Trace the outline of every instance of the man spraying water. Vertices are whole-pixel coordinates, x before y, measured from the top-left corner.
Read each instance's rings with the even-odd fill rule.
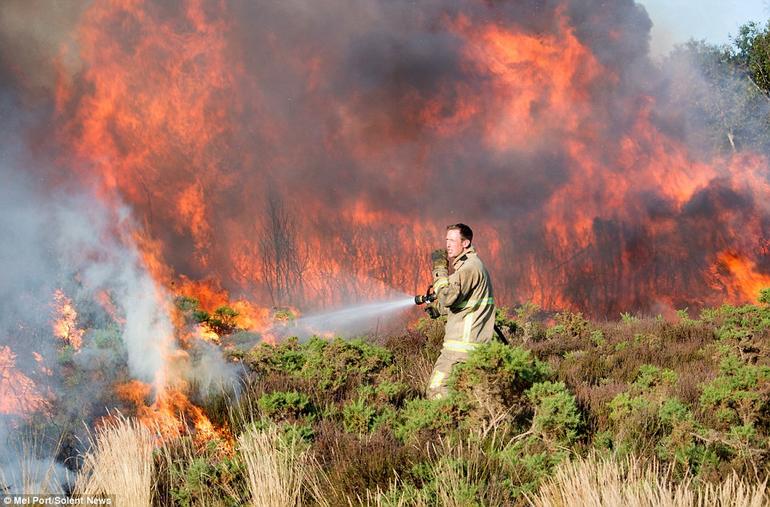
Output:
[[[455,224],[447,227],[446,240],[446,250],[436,250],[431,254],[433,279],[432,294],[436,298],[428,306],[430,315],[435,319],[440,315],[447,315],[443,347],[434,367],[427,390],[428,397],[434,399],[441,398],[447,394],[447,380],[454,365],[467,359],[468,353],[481,343],[489,342],[494,336],[495,312],[492,285],[487,271],[472,245],[473,233],[470,227],[464,224]],[[449,275],[448,260],[452,259],[453,273]]]

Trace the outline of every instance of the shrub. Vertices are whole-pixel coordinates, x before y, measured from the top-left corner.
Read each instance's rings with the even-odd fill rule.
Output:
[[[220,306],[203,322],[207,328],[221,337],[230,334],[237,329],[236,320],[239,314],[237,311],[230,307],[226,306]]]
[[[428,400],[424,399],[415,399],[407,402],[405,406],[398,414],[394,430],[396,437],[403,441],[414,441],[421,437],[421,433],[428,432],[434,436],[438,434],[445,434],[456,427],[453,402],[451,399]]]
[[[557,465],[563,461],[569,454],[563,449],[548,448],[538,437],[530,437],[514,441],[507,445],[495,455],[506,478],[505,482],[513,498],[519,498],[525,495],[536,491],[541,481],[550,476]]]
[[[238,454],[234,453],[232,446],[229,441],[217,438],[205,441],[197,441],[189,436],[172,438],[162,443],[155,455],[157,487],[153,505],[174,505],[193,506],[202,505],[235,506],[244,504],[246,490],[244,465]]]
[[[559,336],[581,338],[590,333],[590,327],[589,323],[580,312],[575,313],[571,312],[563,312],[557,314],[555,318],[555,325],[549,328],[546,333],[547,337]]]
[[[479,428],[484,426],[504,412],[510,413],[512,420],[525,424],[532,412],[530,404],[525,393],[534,383],[545,380],[550,374],[550,369],[543,363],[534,358],[530,352],[520,347],[512,347],[495,341],[478,347],[470,353],[466,362],[457,364],[454,368],[449,381],[449,387],[456,392],[455,403],[469,413],[465,422],[466,426]]]
[[[725,429],[731,425],[739,424],[744,425],[762,424],[765,429],[770,429],[767,424],[770,405],[768,398],[770,391],[770,367],[746,364],[734,355],[728,354],[722,361],[720,365],[720,375],[703,386],[703,392],[700,399],[702,411],[708,415],[707,419],[713,422],[716,428]]]
[[[263,395],[258,401],[258,405],[262,413],[266,416],[276,421],[285,420],[293,420],[313,414],[314,410],[309,398],[307,394],[295,391],[283,392],[278,391]]]
[[[544,382],[534,384],[527,392],[527,396],[535,406],[531,430],[547,441],[565,445],[572,444],[577,438],[581,425],[581,419],[574,395],[570,393],[562,382]]]
[[[392,417],[393,410],[381,410],[370,404],[362,396],[356,400],[348,403],[343,409],[343,424],[346,431],[359,434],[367,434],[371,432],[378,426]]]

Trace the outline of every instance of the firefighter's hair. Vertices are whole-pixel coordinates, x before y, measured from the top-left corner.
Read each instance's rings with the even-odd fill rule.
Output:
[[[466,239],[471,243],[473,238],[473,233],[471,229],[468,225],[461,223],[457,223],[459,224],[455,224],[447,226],[447,231],[452,230],[458,230],[462,239]]]

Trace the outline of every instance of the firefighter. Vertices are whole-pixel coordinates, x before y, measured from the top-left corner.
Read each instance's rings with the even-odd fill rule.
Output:
[[[443,346],[441,353],[434,367],[427,390],[428,398],[437,399],[447,395],[447,381],[453,365],[466,360],[469,352],[482,343],[489,342],[494,336],[495,312],[492,285],[487,271],[472,245],[473,233],[470,227],[464,224],[455,224],[447,227],[446,240],[446,250],[436,250],[431,255],[433,266],[433,290],[437,298],[432,304],[432,315],[441,314],[447,316]],[[452,260],[453,273],[449,276],[448,267],[448,260]]]

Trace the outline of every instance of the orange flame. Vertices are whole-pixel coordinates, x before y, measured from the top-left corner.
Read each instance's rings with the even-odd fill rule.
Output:
[[[390,88],[410,66],[394,65],[389,82],[373,96],[349,83],[353,92],[330,91],[347,62],[297,34],[287,42],[274,32],[263,38],[282,66],[281,85],[297,96],[288,115],[271,101],[275,81],[254,69],[240,38],[231,37],[239,22],[229,5],[190,0],[167,12],[140,1],[114,0],[92,3],[77,28],[82,72],[60,82],[56,92],[58,138],[85,172],[99,174],[106,201],[119,197],[134,208],[143,227],[135,238],[155,279],[175,293],[195,295],[207,311],[231,301],[226,292],[244,294],[263,305],[335,306],[355,297],[379,298],[393,291],[421,292],[430,278],[425,254],[442,243],[443,221],[435,214],[479,221],[476,244],[495,277],[496,299],[505,305],[531,300],[547,308],[576,308],[595,315],[645,308],[666,300],[670,305],[710,304],[746,296],[743,291],[714,287],[710,268],[723,250],[738,242],[737,250],[750,253],[768,234],[758,206],[739,216],[727,206],[714,206],[705,219],[693,211],[700,196],[718,187],[757,203],[770,201],[764,156],[743,153],[705,160],[677,136],[660,127],[661,99],[643,87],[628,86],[629,78],[600,55],[576,26],[565,2],[542,8],[549,22],[541,31],[500,15],[475,16],[476,9],[499,15],[492,2],[482,2],[472,13],[438,17],[429,32],[443,31],[458,43],[456,72],[470,77],[441,79],[426,90],[411,82],[394,92]],[[243,301],[238,326],[263,332],[269,327],[266,310]],[[558,175],[509,165],[534,154],[557,159]],[[624,27],[605,26],[607,43],[623,45]],[[722,231],[702,245],[696,241],[717,224]],[[468,137],[486,162],[466,156]],[[315,136],[295,140],[311,118]],[[506,190],[527,205],[510,205]],[[759,276],[766,264],[751,256]],[[436,186],[450,174],[454,187]],[[318,191],[321,180],[336,192]],[[319,174],[339,165],[340,173]],[[542,163],[535,157],[521,165]]]
[[[719,254],[715,268],[715,276],[726,288],[728,294],[731,299],[743,302],[757,302],[761,290],[770,288],[770,275],[759,273],[754,262],[733,252],[726,251]]]
[[[227,435],[224,429],[217,429],[199,407],[195,406],[179,388],[167,388],[158,392],[149,384],[134,380],[115,386],[115,392],[118,397],[134,406],[138,420],[149,428],[158,432],[162,438],[172,438],[186,433],[192,429],[195,439],[202,442],[217,437],[227,440]]]
[[[54,306],[56,317],[52,325],[54,335],[77,350],[81,348],[84,330],[78,328],[76,323],[77,317],[77,313],[72,303],[71,299],[66,296],[61,289],[54,290]]]
[[[16,356],[8,346],[1,346],[0,351],[0,414],[17,415],[28,415],[40,411],[48,411],[50,407],[49,403],[40,393],[32,380],[16,369]]]

